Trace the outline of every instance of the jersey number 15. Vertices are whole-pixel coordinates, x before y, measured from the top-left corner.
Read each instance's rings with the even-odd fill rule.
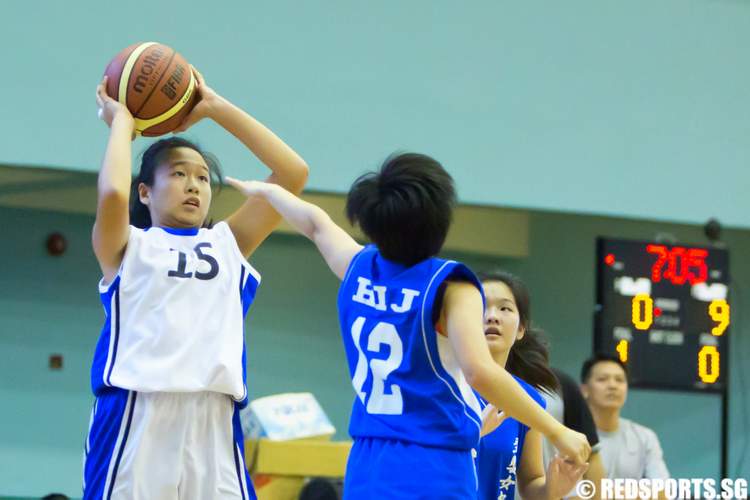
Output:
[[[209,266],[209,270],[206,272],[195,271],[195,273],[187,271],[187,255],[183,252],[172,249],[169,250],[178,251],[178,256],[177,269],[168,271],[168,277],[185,278],[189,278],[194,277],[200,280],[210,280],[217,276],[219,271],[219,265],[216,259],[212,256],[202,251],[205,248],[212,248],[211,242],[203,242],[198,244],[193,248],[199,260],[206,262]]]

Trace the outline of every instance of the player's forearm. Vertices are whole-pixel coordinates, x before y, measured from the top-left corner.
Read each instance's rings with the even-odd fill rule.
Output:
[[[607,473],[604,468],[601,458],[600,452],[594,451],[589,458],[589,466],[584,474],[584,478],[592,482],[594,486],[594,495],[592,496],[592,500],[599,500],[600,496],[598,489],[602,483],[603,478],[607,477]]]
[[[247,113],[227,100],[220,97],[214,106],[212,117],[217,123],[239,140],[273,172],[269,182],[275,182],[291,192],[299,194],[302,190],[307,180],[309,170],[305,161],[289,146],[264,125]]]
[[[482,318],[484,307],[480,292],[473,285],[463,282],[448,283],[444,293],[444,303],[440,321],[444,322],[445,330],[456,354],[460,366],[469,384],[482,395],[484,399],[506,414],[547,436],[553,435],[565,428],[542,409],[526,392],[507,371],[493,360],[487,347],[482,328]]]
[[[97,183],[98,194],[100,202],[103,197],[114,195],[128,199],[131,185],[131,148],[133,124],[130,117],[123,115],[118,115],[113,118],[109,137]]]
[[[263,195],[266,199],[281,216],[296,230],[308,238],[314,241],[315,236],[319,229],[321,220],[328,217],[323,210],[316,206],[301,199],[280,186],[273,184],[264,184]]]
[[[547,489],[545,476],[541,476],[528,480],[523,485],[519,479],[519,492],[524,500],[559,500],[550,497]]]
[[[561,429],[562,425],[542,409],[513,378],[507,371],[490,361],[477,369],[473,374],[467,376],[472,386],[487,400],[510,416],[546,436],[551,436]]]

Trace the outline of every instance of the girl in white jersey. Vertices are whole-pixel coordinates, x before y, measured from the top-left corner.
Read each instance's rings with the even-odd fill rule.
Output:
[[[243,445],[237,410],[247,402],[243,321],[261,276],[246,261],[281,219],[268,202],[260,197],[249,197],[230,217],[210,227],[206,222],[212,195],[211,179],[217,175],[217,161],[189,141],[173,137],[156,142],[144,153],[140,171],[131,188],[131,143],[135,122],[126,107],[106,95],[106,78],[97,88],[99,115],[111,129],[98,181],[98,205],[91,243],[103,273],[100,290],[107,318],[97,347],[92,370],[92,385],[96,398],[87,439],[84,472],[84,499],[243,499],[256,498],[243,463]],[[236,137],[272,171],[268,181],[300,193],[309,172],[304,160],[263,125],[206,86],[204,79],[196,70],[200,100],[181,126],[182,132],[202,118],[210,118]]]

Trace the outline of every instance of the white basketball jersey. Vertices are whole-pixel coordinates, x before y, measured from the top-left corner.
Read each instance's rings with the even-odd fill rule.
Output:
[[[118,274],[111,284],[100,283],[100,293],[108,316],[97,348],[92,371],[92,384],[94,389],[111,386],[138,391],[186,392],[211,391],[228,394],[238,401],[246,399],[243,320],[260,282],[260,275],[244,258],[228,225],[221,221],[211,229],[180,229],[153,227],[143,230],[131,226],[126,251]]]

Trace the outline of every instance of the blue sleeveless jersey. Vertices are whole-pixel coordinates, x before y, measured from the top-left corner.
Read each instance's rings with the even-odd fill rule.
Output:
[[[405,441],[421,445],[469,451],[477,446],[481,424],[481,408],[474,392],[466,382],[447,337],[437,333],[434,324],[441,298],[441,286],[449,279],[470,281],[481,291],[481,283],[466,266],[454,261],[431,258],[410,267],[397,264],[383,258],[375,246],[369,245],[354,257],[341,285],[338,298],[340,324],[352,382],[356,394],[349,429],[352,438],[379,438]]]
[[[517,475],[517,469],[520,465],[525,437],[529,427],[512,418],[508,418],[494,431],[481,439],[477,460],[478,480],[479,486],[477,499],[482,500],[494,500],[498,499],[513,500],[515,494]],[[518,382],[534,400],[544,408],[547,403],[536,389],[519,378],[514,376]],[[487,404],[484,400],[480,400],[483,407]]]

